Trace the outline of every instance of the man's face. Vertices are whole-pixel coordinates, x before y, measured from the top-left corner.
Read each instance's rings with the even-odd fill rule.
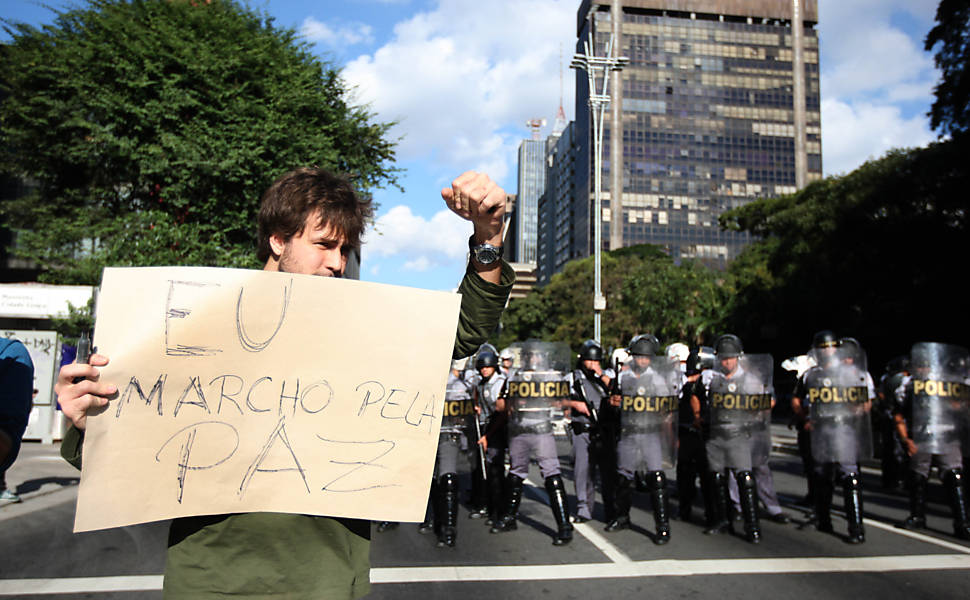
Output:
[[[635,368],[638,372],[642,372],[644,370],[650,365],[651,361],[651,357],[646,355],[635,355],[633,360]]]
[[[725,357],[720,359],[720,362],[723,372],[728,373],[732,373],[736,370],[738,363],[738,357]]]
[[[493,375],[495,371],[495,368],[490,366],[485,366],[480,369],[480,373],[483,378],[487,379]]]
[[[512,367],[513,360],[508,358],[502,360],[502,364],[504,368],[509,369]]]
[[[283,240],[277,235],[270,236],[270,244],[273,251],[279,258],[276,270],[289,273],[324,276],[341,277],[345,269],[350,246],[343,235],[335,233],[329,223],[321,223],[319,219],[319,211],[315,211],[308,216],[303,230],[288,240]]]
[[[590,359],[584,359],[582,363],[585,369],[590,371],[594,371],[599,364],[599,361]]]

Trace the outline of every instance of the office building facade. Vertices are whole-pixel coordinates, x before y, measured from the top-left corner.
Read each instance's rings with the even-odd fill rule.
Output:
[[[803,25],[801,57],[793,53],[792,0],[622,0],[619,53],[631,61],[619,74],[619,121],[605,119],[603,145],[603,248],[609,250],[611,237],[623,246],[645,243],[657,244],[676,260],[693,259],[720,266],[737,255],[749,239],[745,234],[722,231],[717,224],[720,213],[759,198],[796,192],[796,131],[804,131],[803,181],[821,179],[821,141],[816,0],[799,0]],[[592,252],[592,134],[586,73],[576,71],[577,198],[572,210],[575,222],[585,227],[575,241],[571,254],[584,257]],[[610,0],[583,0],[577,15],[578,53],[592,32],[596,54],[603,57],[613,26]],[[804,61],[804,120],[795,121],[793,72],[796,59]],[[612,189],[614,167],[622,180],[619,207]],[[611,141],[618,126],[623,150],[611,156]]]

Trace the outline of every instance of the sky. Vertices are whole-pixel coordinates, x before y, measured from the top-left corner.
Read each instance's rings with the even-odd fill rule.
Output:
[[[548,134],[561,101],[568,120],[574,118],[574,73],[567,67],[575,46],[576,0],[253,0],[248,4],[273,16],[278,25],[298,30],[319,56],[342,68],[354,104],[366,105],[378,121],[396,122],[389,135],[397,141],[397,166],[405,170],[399,180],[404,192],[392,187],[373,191],[380,206],[375,225],[364,238],[361,280],[439,290],[453,290],[462,277],[471,225],[447,211],[439,191],[466,170],[485,172],[509,193],[516,193],[517,145],[531,136],[525,121],[542,117],[550,123],[542,132]],[[923,40],[933,23],[937,0],[819,0],[819,25],[823,168],[825,176],[846,173],[892,148],[921,146],[935,139],[927,116],[938,75],[930,53],[923,51]],[[51,0],[0,0],[0,17],[39,25],[53,21],[48,5],[62,9],[78,2]]]

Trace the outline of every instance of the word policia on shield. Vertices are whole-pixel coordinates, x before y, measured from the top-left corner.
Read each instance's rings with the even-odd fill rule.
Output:
[[[394,521],[421,521],[424,517],[460,303],[460,295],[346,280],[247,270],[184,267],[105,269],[98,304],[95,346],[111,360],[100,376],[120,389],[105,408],[88,419],[75,532],[194,515],[268,511]],[[408,354],[388,340],[410,340]]]

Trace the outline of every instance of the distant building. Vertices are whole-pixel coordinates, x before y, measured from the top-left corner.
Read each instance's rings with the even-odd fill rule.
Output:
[[[537,254],[537,215],[539,199],[545,189],[545,141],[540,139],[522,140],[519,147],[518,158],[518,184],[515,221],[516,233],[514,262],[536,264]]]
[[[607,111],[603,147],[603,248],[610,249],[610,218],[618,229],[613,236],[623,247],[647,242],[660,246],[676,260],[695,258],[718,266],[735,257],[749,240],[746,235],[719,230],[717,218],[723,212],[756,199],[796,192],[796,124],[793,97],[792,1],[784,0],[623,0],[620,53],[631,61],[621,72],[622,162],[612,165],[610,143],[614,128]],[[572,258],[592,253],[592,140],[586,73],[576,71],[576,199],[571,208],[571,223],[577,230],[568,253]],[[805,107],[804,180],[818,180],[822,173],[816,0],[802,0]],[[577,15],[578,53],[592,30],[596,54],[603,57],[612,26],[609,0],[583,0]],[[621,209],[616,204],[611,188],[611,169],[622,169]],[[547,207],[548,218],[558,219],[560,208]],[[562,267],[553,260],[554,272]],[[564,227],[557,219],[553,228]]]
[[[579,147],[577,140],[575,122],[569,122],[558,135],[554,134],[547,139],[545,168],[546,176],[545,190],[539,202],[538,213],[538,232],[537,283],[541,286],[547,284],[552,274],[559,272],[568,261],[582,256],[577,239],[585,240],[588,227],[588,217],[584,211],[582,218],[577,218],[577,177],[576,166]]]

